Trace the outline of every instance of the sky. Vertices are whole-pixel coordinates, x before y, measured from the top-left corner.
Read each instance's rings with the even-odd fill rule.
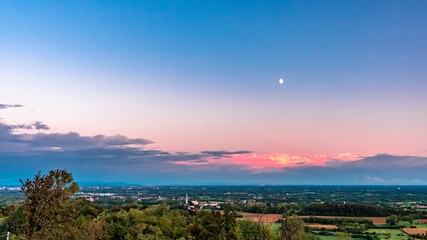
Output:
[[[19,178],[30,177],[39,171],[63,167],[72,172],[78,183],[96,182],[136,184],[383,184],[427,184],[427,37],[427,1],[381,1],[377,0],[321,1],[75,1],[6,1],[0,3],[0,185],[17,185]],[[278,84],[281,77],[285,84]]]

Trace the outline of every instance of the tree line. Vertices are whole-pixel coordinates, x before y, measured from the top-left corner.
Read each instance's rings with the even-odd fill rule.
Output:
[[[298,215],[328,216],[357,217],[386,217],[394,214],[403,216],[420,213],[413,209],[406,209],[406,210],[386,205],[382,206],[377,206],[355,203],[344,203],[346,204],[330,203],[326,202],[326,203],[296,204],[282,204],[260,203],[238,204],[234,205],[234,208],[239,211],[253,213],[276,214],[283,214],[291,210],[298,213]]]

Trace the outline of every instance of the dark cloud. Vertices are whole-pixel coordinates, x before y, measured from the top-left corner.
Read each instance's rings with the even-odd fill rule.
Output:
[[[6,125],[2,127],[7,128],[8,128],[12,130],[17,130],[21,129],[26,130],[33,130],[31,129],[40,130],[48,130],[51,128],[47,126],[48,125],[41,123],[43,122],[37,121],[31,124],[24,124],[10,125]]]
[[[108,169],[125,172],[176,172],[188,170],[189,168],[183,165],[172,164],[175,162],[184,161],[191,161],[206,162],[207,158],[212,157],[215,152],[211,152],[212,154],[202,153],[190,153],[182,152],[174,153],[153,149],[147,149],[147,145],[154,143],[150,140],[139,138],[129,138],[123,135],[107,136],[103,135],[89,136],[82,136],[78,133],[73,132],[65,133],[18,133],[13,131],[17,129],[38,129],[33,125],[11,125],[0,122],[0,152],[1,154],[0,163],[4,165],[8,164],[14,165],[15,160],[24,161],[28,163],[23,167],[32,167],[34,168],[44,166],[52,168],[56,166],[64,168],[68,167],[85,168],[91,168],[96,171]],[[247,151],[242,151],[238,152],[227,152],[227,155],[241,153],[247,153]],[[37,125],[42,126],[46,126],[38,121]]]
[[[31,124],[21,124],[17,125],[8,125],[13,129],[20,129],[29,130],[33,129],[33,125]]]
[[[244,154],[248,154],[252,152],[250,151],[236,151],[232,152],[228,151],[204,151],[201,153],[214,156],[221,157],[229,155]]]
[[[23,105],[17,104],[0,104],[0,109],[15,108],[23,107]]]
[[[0,182],[11,181],[16,181],[28,172],[28,177],[40,170],[47,170],[55,168],[64,168],[68,169],[85,180],[108,181],[116,181],[134,183],[169,184],[210,184],[214,183],[267,184],[427,184],[427,157],[405,156],[396,156],[385,154],[366,157],[357,161],[346,162],[335,160],[331,160],[324,166],[297,163],[295,167],[252,169],[249,165],[237,164],[212,164],[209,160],[215,158],[224,158],[231,157],[236,154],[247,154],[251,151],[205,151],[198,153],[179,152],[175,153],[149,148],[152,141],[140,138],[130,138],[122,135],[108,136],[103,135],[89,136],[83,136],[76,132],[62,133],[19,133],[18,129],[49,129],[46,125],[39,122],[27,125],[11,125],[4,123],[0,123],[0,176]],[[178,164],[180,162],[188,162],[197,163],[192,165]]]
[[[23,134],[16,136],[16,141],[19,142],[25,143],[32,147],[60,147],[64,150],[82,149],[101,148],[121,147],[129,145],[139,145],[143,146],[152,143],[152,141],[144,139],[138,138],[129,138],[125,136],[121,135],[109,136],[102,135],[90,136],[82,136],[75,132],[70,132],[65,134],[59,133],[51,133]]]
[[[33,129],[40,130],[48,130],[51,128],[39,121],[37,121],[35,122],[31,125],[35,128]]]
[[[139,138],[129,138],[121,135],[109,136],[102,135],[90,136],[82,136],[76,132],[62,133],[13,133],[13,130],[20,129],[34,129],[38,130],[42,129],[45,130],[50,128],[40,122],[35,122],[34,124],[28,125],[23,124],[19,125],[9,125],[4,123],[0,123],[0,142],[5,142],[11,144],[15,144],[26,145],[21,151],[35,151],[48,148],[66,150],[96,149],[105,148],[122,147],[130,145],[137,145],[141,146],[151,144],[153,141]],[[7,149],[0,149],[0,151],[7,151]]]
[[[427,167],[427,157],[411,156],[398,156],[386,154],[378,154],[378,155],[366,157],[358,161],[346,162],[342,162],[341,168],[362,169],[374,169],[378,170],[383,169],[397,169],[401,168],[403,169],[409,167]]]

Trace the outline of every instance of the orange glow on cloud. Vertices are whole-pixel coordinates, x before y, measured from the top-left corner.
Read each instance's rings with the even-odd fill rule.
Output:
[[[230,155],[227,157],[213,157],[207,158],[207,160],[203,162],[197,161],[183,161],[175,162],[175,164],[192,165],[208,165],[212,164],[219,165],[246,165],[253,169],[272,168],[277,168],[292,167],[312,165],[313,166],[321,166],[326,165],[326,162],[331,160],[346,161],[353,161],[360,160],[362,156],[349,153],[321,154],[286,154],[282,153],[262,154],[251,153],[249,154],[242,154]]]

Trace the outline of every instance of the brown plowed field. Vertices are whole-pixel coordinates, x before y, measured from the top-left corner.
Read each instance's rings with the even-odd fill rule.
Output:
[[[276,222],[280,219],[283,219],[283,215],[281,214],[266,214],[248,213],[242,213],[243,217],[244,218],[249,219],[255,222],[263,222],[272,223]]]
[[[413,235],[425,235],[427,231],[427,228],[402,228],[402,230],[408,234]]]

